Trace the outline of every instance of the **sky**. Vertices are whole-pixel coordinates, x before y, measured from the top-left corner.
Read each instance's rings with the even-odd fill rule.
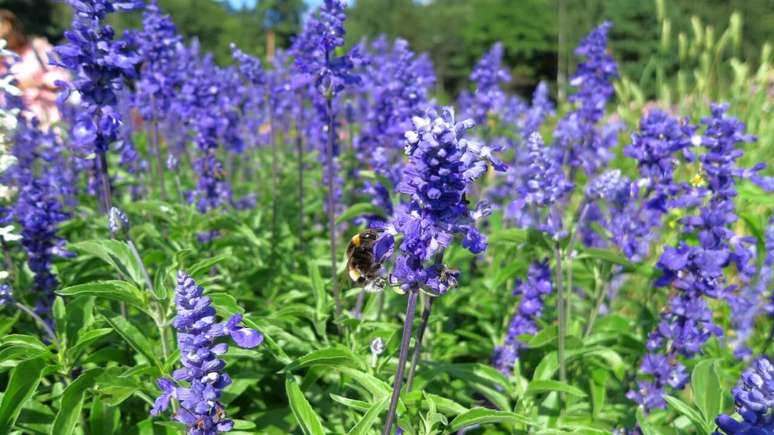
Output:
[[[254,7],[257,1],[261,0],[227,0],[229,4],[233,7],[238,8],[245,6],[250,7]],[[314,8],[320,5],[324,0],[304,0],[310,8]]]

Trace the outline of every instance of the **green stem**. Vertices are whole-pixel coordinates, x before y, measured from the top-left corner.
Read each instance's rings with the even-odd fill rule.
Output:
[[[167,326],[165,310],[157,299],[158,311],[158,316],[160,317],[154,319],[158,329],[161,343],[163,357],[165,361],[168,359],[169,355],[166,333]],[[149,290],[154,299],[156,298],[155,288],[151,279],[148,271],[131,237],[127,233],[127,243],[135,259],[139,265]]]
[[[435,298],[427,294],[425,301],[420,324],[418,331],[417,339],[412,357],[412,359],[407,381],[406,391],[410,392],[412,391],[415,374],[422,348],[423,339],[431,313],[433,304]]]
[[[44,330],[53,344],[58,348],[56,349],[61,349],[61,344],[58,339],[56,335],[49,325],[36,313],[31,309],[25,305],[18,302],[14,302],[15,307],[32,317]]]
[[[563,260],[560,245],[556,243],[555,248],[556,270],[556,281],[557,295],[556,300],[558,316],[558,353],[560,382],[566,382],[566,357],[565,352],[567,329],[566,307],[564,289],[562,282],[562,262]],[[560,394],[561,401],[564,403],[564,395]]]
[[[590,334],[592,330],[602,304],[604,302],[606,290],[606,286],[602,285],[597,269],[595,267],[594,271],[595,283],[595,289],[597,292],[596,297],[595,304],[592,310],[589,315],[584,334],[584,338]]]
[[[419,290],[411,289],[408,296],[406,315],[404,322],[397,371],[394,381],[392,394],[388,412],[383,430],[381,435],[390,435],[396,412],[402,384],[406,361],[407,359],[416,307],[416,303]]]
[[[337,319],[341,316],[342,308],[338,279],[337,270],[336,235],[335,208],[335,169],[333,152],[335,137],[335,122],[333,108],[332,95],[325,99],[327,103],[328,121],[328,134],[326,150],[327,180],[328,195],[327,195],[329,235],[330,239],[331,281],[335,305],[335,314]]]

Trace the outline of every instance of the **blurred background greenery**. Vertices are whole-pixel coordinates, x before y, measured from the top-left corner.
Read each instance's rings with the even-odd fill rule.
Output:
[[[466,79],[478,58],[496,41],[502,41],[506,48],[506,59],[514,78],[509,90],[527,96],[539,80],[548,80],[555,86],[560,67],[565,77],[575,68],[572,49],[591,28],[603,20],[610,20],[615,24],[611,36],[612,53],[621,64],[623,75],[637,85],[644,99],[663,97],[664,80],[691,66],[686,63],[694,62],[701,68],[702,54],[711,43],[715,54],[709,56],[709,68],[721,58],[735,58],[753,70],[768,60],[760,58],[762,47],[774,39],[774,0],[390,0],[349,0],[348,39],[350,43],[382,34],[406,38],[415,50],[430,52],[439,77],[439,94],[452,95],[468,84]],[[287,47],[307,15],[322,0],[159,0],[161,7],[173,16],[182,33],[188,38],[198,37],[204,49],[212,51],[220,63],[230,62],[228,44],[233,41],[247,51],[261,55],[266,53],[268,32],[274,33],[277,47]],[[60,2],[49,0],[0,0],[0,8],[10,9],[22,18],[30,33],[47,36],[52,42],[58,41],[69,23],[68,8]],[[120,14],[121,21],[114,23],[118,29],[137,25],[139,17]]]

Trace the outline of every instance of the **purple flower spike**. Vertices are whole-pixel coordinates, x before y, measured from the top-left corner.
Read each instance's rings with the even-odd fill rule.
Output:
[[[522,295],[517,312],[512,319],[509,325],[507,334],[504,344],[495,348],[493,363],[498,370],[507,376],[511,376],[520,350],[526,347],[524,343],[518,340],[518,336],[524,334],[535,334],[539,331],[536,322],[542,315],[544,298],[553,291],[552,277],[548,259],[545,259],[541,262],[534,262],[529,267],[526,281],[517,280],[513,295]]]
[[[748,369],[744,372],[738,384],[732,391],[737,407],[737,413],[742,417],[742,421],[738,421],[727,415],[720,415],[715,420],[720,430],[717,434],[736,435],[769,435],[774,433],[774,366],[767,357],[761,357],[752,363]]]
[[[693,141],[707,150],[700,158],[703,173],[696,176],[700,181],[691,192],[690,187],[684,186],[689,195],[703,203],[696,214],[683,217],[684,236],[698,239],[698,246],[681,241],[675,246],[666,246],[657,266],[663,273],[655,284],[659,286],[670,286],[676,293],[662,313],[659,325],[649,336],[647,346],[649,352],[641,366],[642,372],[653,377],[655,388],[630,391],[626,396],[650,410],[652,405],[665,406],[663,401],[650,396],[664,393],[665,386],[680,389],[685,385],[685,368],[678,358],[691,358],[700,353],[712,335],[720,336],[724,332],[713,322],[713,314],[706,299],[728,300],[732,307],[734,327],[740,328],[734,344],[736,356],[743,357],[748,353],[744,341],[749,337],[750,319],[747,315],[757,310],[749,304],[758,305],[756,292],[737,291],[737,286],[729,285],[725,273],[727,267],[734,265],[740,282],[749,282],[754,274],[752,240],[736,235],[732,228],[738,219],[734,203],[737,179],[746,177],[747,172],[737,166],[736,160],[744,154],[738,145],[752,139],[745,131],[744,124],[725,114],[727,106],[714,104],[710,107],[712,115],[702,120],[706,130],[700,140]],[[657,150],[669,145],[665,139],[683,135],[670,128],[672,134],[644,139],[637,153],[641,168],[653,179],[665,180],[670,178],[674,163],[666,159],[642,158],[647,155],[655,156],[663,153]],[[740,316],[739,309],[745,311],[745,316]],[[732,427],[733,422],[722,420]],[[684,147],[673,142],[672,146]],[[644,166],[646,160],[652,162]]]
[[[555,205],[573,189],[574,185],[566,180],[561,166],[551,155],[552,149],[545,146],[542,138],[539,133],[532,133],[526,143],[527,158],[526,162],[528,166],[524,170],[523,176],[524,182],[518,189],[516,200],[510,203],[506,209],[506,217],[526,222],[526,217],[533,217],[529,226],[534,226],[546,232],[555,238],[562,234],[562,224],[559,210],[555,210]]]
[[[55,48],[59,59],[51,63],[70,70],[76,77],[72,83],[58,83],[66,88],[61,98],[66,99],[72,91],[77,91],[81,98],[81,111],[76,122],[80,127],[74,137],[78,145],[86,147],[89,151],[106,152],[110,144],[118,139],[119,127],[122,119],[116,110],[118,98],[117,91],[123,88],[123,79],[136,77],[135,67],[142,58],[129,49],[129,40],[114,40],[115,30],[105,22],[107,15],[119,11],[141,10],[145,4],[140,0],[117,2],[106,0],[68,0],[67,3],[74,9],[72,28],[65,33],[68,42]]]
[[[463,236],[463,246],[475,254],[486,250],[486,238],[475,229],[476,217],[481,217],[483,207],[471,210],[466,199],[466,190],[473,181],[484,173],[489,162],[497,169],[494,157],[481,146],[464,139],[464,133],[475,125],[472,120],[456,122],[452,108],[444,108],[440,114],[433,110],[428,110],[425,116],[413,118],[414,130],[406,132],[406,152],[409,156],[409,161],[403,172],[403,178],[395,190],[410,197],[410,201],[397,210],[396,217],[385,233],[401,232],[405,235],[395,266],[393,277],[406,290],[424,287],[436,294],[443,294],[454,285],[449,285],[451,277],[437,260],[458,234]],[[391,245],[391,236],[384,235],[378,244]],[[385,251],[387,247],[380,247],[380,253]]]
[[[604,115],[605,108],[608,102],[614,95],[612,80],[618,77],[618,69],[615,61],[607,52],[608,33],[612,25],[608,21],[593,30],[582,42],[574,53],[585,60],[578,65],[576,73],[570,80],[570,85],[577,89],[576,93],[569,97],[569,101],[577,105],[576,109],[567,113],[558,123],[554,133],[555,142],[561,151],[560,161],[568,163],[574,168],[582,167],[588,174],[592,174],[605,165],[612,157],[611,149],[615,144],[616,135],[611,133],[609,125],[601,129],[598,125]]]
[[[180,401],[180,408],[175,416],[176,420],[188,426],[188,434],[207,435],[230,431],[233,427],[233,422],[225,418],[225,410],[219,401],[222,389],[231,384],[231,378],[223,371],[226,363],[219,358],[227,352],[228,344],[214,342],[219,337],[230,335],[240,347],[251,348],[259,345],[263,340],[263,335],[252,329],[240,326],[242,316],[238,313],[224,323],[216,323],[216,315],[210,298],[204,295],[204,289],[196,284],[194,280],[184,272],[179,271],[175,300],[178,313],[171,324],[178,330],[177,340],[182,368],[173,371],[173,380],[162,378],[156,382],[162,392],[154,403],[151,414],[155,416],[167,409],[172,399]]]
[[[485,125],[490,115],[500,113],[506,105],[506,95],[500,86],[511,81],[511,74],[502,66],[504,51],[502,42],[496,42],[490,49],[479,61],[471,74],[470,78],[476,85],[475,92],[468,105],[463,97],[463,106],[467,110],[466,115],[471,116],[478,125]]]

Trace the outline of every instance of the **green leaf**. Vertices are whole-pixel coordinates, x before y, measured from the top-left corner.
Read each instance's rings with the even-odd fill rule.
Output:
[[[161,368],[160,360],[157,357],[157,353],[148,338],[140,330],[127,320],[120,316],[109,317],[105,316],[105,319],[110,325],[131,347],[144,356],[152,363]]]
[[[626,365],[621,356],[615,351],[609,348],[584,348],[581,356],[584,358],[595,356],[604,359],[608,367],[618,379],[623,379],[624,376],[627,369]]]
[[[364,215],[374,215],[384,217],[384,210],[369,202],[367,203],[358,203],[351,206],[346,210],[337,216],[336,221],[338,223],[345,222]]]
[[[468,411],[468,409],[456,402],[447,398],[433,394],[421,392],[427,400],[431,401],[438,410],[443,413],[449,415],[458,415]]]
[[[455,431],[465,427],[469,427],[478,424],[504,423],[510,425],[515,424],[530,425],[530,420],[525,417],[515,413],[506,411],[500,411],[484,408],[474,408],[456,417],[450,424],[450,430]]]
[[[627,258],[623,255],[606,249],[594,248],[585,248],[577,258],[593,258],[615,264],[621,265],[630,270],[635,268],[634,264]]]
[[[361,411],[366,411],[370,409],[370,403],[360,400],[351,399],[346,397],[341,396],[331,393],[330,396],[334,401],[348,407]]]
[[[66,348],[68,343],[67,330],[67,314],[65,304],[61,297],[57,296],[54,301],[52,309],[57,337],[62,347]]]
[[[534,380],[529,383],[527,390],[528,395],[554,391],[561,392],[578,397],[584,397],[587,395],[581,389],[555,380]]]
[[[442,364],[437,367],[436,372],[441,370],[449,372],[452,375],[466,381],[471,387],[484,396],[498,408],[503,410],[510,409],[508,397],[501,391],[511,383],[504,375],[492,367],[481,364]]]
[[[556,371],[559,367],[558,356],[556,351],[551,351],[545,355],[536,368],[533,375],[533,379],[538,380],[546,380],[551,379]]]
[[[198,280],[206,275],[212,268],[214,266],[232,257],[228,255],[220,255],[218,256],[200,261],[187,268],[187,272],[194,280]]]
[[[43,360],[39,359],[31,359],[18,364],[11,372],[9,380],[2,397],[0,401],[0,433],[5,434],[10,432],[20,413],[23,406],[32,396],[36,390],[39,384],[45,364]]]
[[[61,289],[57,293],[64,296],[90,295],[99,298],[107,299],[125,303],[136,307],[142,310],[147,310],[147,305],[143,293],[134,285],[126,281],[116,280],[111,280],[107,281],[100,281],[72,286]]]
[[[62,395],[60,408],[54,420],[51,430],[51,435],[65,434],[69,434],[73,433],[76,424],[80,418],[86,390],[93,386],[98,376],[102,373],[103,369],[99,368],[94,368],[85,372],[66,387]]]
[[[108,435],[113,434],[119,425],[120,417],[120,411],[118,407],[106,405],[99,396],[94,396],[90,412],[90,425],[92,434],[103,434]]]
[[[636,416],[637,424],[641,429],[644,435],[659,435],[655,428],[649,423],[642,407],[637,407]]]
[[[664,399],[672,409],[688,418],[695,424],[697,428],[701,429],[703,433],[710,434],[714,429],[714,422],[707,426],[700,411],[690,405],[675,397],[667,395],[664,395]]]
[[[49,348],[36,337],[28,335],[18,334],[13,334],[3,337],[0,341],[0,347],[11,346],[24,347],[44,352],[49,352]]]
[[[529,348],[539,348],[551,343],[555,341],[557,337],[557,328],[554,326],[550,326],[543,329],[536,335],[530,339],[527,343]]]
[[[337,367],[337,370],[343,374],[351,378],[371,394],[373,398],[380,398],[391,392],[391,387],[385,382],[368,373],[361,372],[361,371],[345,367]]]
[[[109,264],[127,279],[131,280],[137,285],[143,285],[144,281],[140,266],[134,257],[127,243],[116,240],[92,240],[71,244],[72,248],[82,253],[89,255],[94,255]]]
[[[324,435],[324,429],[319,417],[304,396],[295,380],[292,376],[288,376],[285,383],[285,387],[290,407],[295,418],[300,427],[303,431],[305,435]]]
[[[526,242],[528,239],[529,232],[525,229],[511,228],[506,228],[495,231],[488,235],[487,239],[490,244],[504,243],[507,244],[520,244]]]
[[[386,408],[390,397],[386,395],[380,402],[376,403],[365,413],[361,419],[348,433],[351,435],[366,435],[378,418],[380,413]]]
[[[291,371],[306,367],[321,366],[339,367],[344,366],[356,367],[357,368],[362,367],[362,362],[359,357],[349,350],[345,348],[328,348],[314,351],[294,361],[285,368],[286,371]]]
[[[113,332],[113,328],[98,328],[96,329],[91,329],[86,331],[80,335],[76,344],[67,350],[68,357],[75,358],[92,343],[100,338]]]
[[[495,290],[500,288],[505,282],[509,281],[514,277],[524,274],[527,269],[527,264],[522,261],[514,261],[502,267],[497,268],[495,272],[487,281],[488,288]]]
[[[324,309],[326,298],[326,293],[325,286],[319,271],[319,267],[315,264],[309,262],[308,267],[311,280],[311,285],[315,300],[316,311],[318,319],[322,319],[324,316]]]
[[[705,423],[711,425],[715,417],[720,414],[723,409],[722,402],[722,389],[720,379],[718,361],[717,359],[707,359],[699,362],[695,367],[692,373],[691,383],[694,394],[694,402],[697,406],[704,416]]]

